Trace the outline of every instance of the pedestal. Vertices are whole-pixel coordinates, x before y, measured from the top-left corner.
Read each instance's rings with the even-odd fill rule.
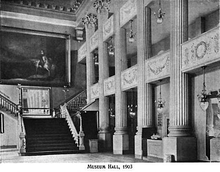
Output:
[[[93,153],[98,152],[98,139],[90,139],[89,141],[90,153]]]
[[[114,135],[113,138],[113,154],[121,154],[121,156],[124,152],[129,151],[129,138],[128,134],[124,134],[120,135]]]
[[[111,134],[107,132],[103,133],[104,132],[99,132],[98,135],[98,144],[99,148],[98,148],[101,152],[106,151],[110,151],[111,149]]]
[[[143,146],[142,135],[135,135],[135,158],[140,159],[142,159],[143,155],[143,147],[142,149]]]
[[[214,138],[210,140],[210,160],[213,161],[220,161],[220,138]]]
[[[163,157],[165,157],[167,155],[174,156],[175,161],[180,162],[192,162],[197,160],[197,147],[196,138],[194,137],[166,137],[164,138],[163,139]]]

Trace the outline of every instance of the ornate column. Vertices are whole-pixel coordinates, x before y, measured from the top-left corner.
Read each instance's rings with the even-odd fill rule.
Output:
[[[181,44],[188,39],[188,0],[176,0],[174,1],[170,0],[171,20],[171,47],[170,51],[171,63],[170,89],[170,125],[169,129],[170,133],[168,138],[164,138],[164,154],[173,154],[176,161],[182,161],[186,160],[188,161],[192,160],[196,160],[196,141],[194,137],[189,137],[191,133],[190,123],[188,109],[187,103],[188,104],[187,98],[188,94],[188,79],[187,74],[181,73],[181,61],[182,57],[181,50]]]
[[[94,27],[91,26],[87,24],[86,26],[85,24],[86,32],[86,44],[87,48],[86,63],[86,71],[87,87],[87,103],[88,105],[91,101],[91,87],[94,83],[95,79],[95,73],[94,64],[93,55],[90,51],[90,38],[94,32]]]
[[[99,126],[100,130],[98,134],[99,140],[99,149],[102,150],[100,151],[105,150],[105,151],[111,148],[111,136],[109,130],[109,110],[108,112],[109,106],[109,101],[108,97],[105,97],[104,94],[104,79],[108,78],[109,76],[108,56],[107,53],[107,44],[103,42],[103,24],[107,19],[107,12],[103,11],[99,13],[98,14],[98,24],[99,44],[98,48],[99,60]]]
[[[135,138],[135,157],[138,158],[142,158],[143,154],[142,143],[142,133],[143,127],[146,128],[150,128],[150,130],[153,126],[152,117],[152,87],[150,84],[146,84],[145,81],[145,60],[151,56],[151,12],[150,8],[146,7],[145,6],[144,0],[138,0],[137,3],[137,9],[139,9],[137,12],[137,52],[138,60],[137,58],[138,70],[138,112],[137,121],[138,119],[137,128],[137,132]],[[146,131],[149,132],[151,131]]]
[[[124,152],[129,150],[129,137],[127,131],[127,106],[126,93],[122,91],[121,86],[121,72],[127,68],[126,47],[126,33],[125,29],[121,28],[120,27],[120,8],[115,6],[116,10],[115,15],[115,63],[115,91],[116,89],[115,98],[115,132],[113,136],[113,153],[116,154],[123,154]]]

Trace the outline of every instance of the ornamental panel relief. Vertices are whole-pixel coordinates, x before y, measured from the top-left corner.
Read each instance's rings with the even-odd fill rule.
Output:
[[[147,74],[146,75],[146,81],[147,83],[160,79],[167,77],[170,75],[170,53],[169,51],[162,54],[156,56],[147,60],[145,66]]]
[[[90,51],[92,51],[96,48],[98,47],[99,38],[98,35],[98,31],[97,31],[91,36],[90,41]]]
[[[112,15],[104,24],[103,27],[103,37],[104,41],[109,38],[109,37],[113,35],[114,31],[114,22],[113,24],[114,20],[112,19],[114,19]]]
[[[220,61],[220,48],[219,25],[218,27],[205,33],[198,37],[183,44],[182,47],[182,70],[185,72],[190,70],[196,67],[199,67],[204,64],[209,64],[218,61]]]
[[[106,96],[110,95],[115,94],[115,76],[114,76],[107,78],[104,82],[104,95]]]
[[[83,61],[84,56],[85,58],[87,53],[87,47],[85,42],[80,48],[78,51],[78,61],[79,63],[82,59]]]
[[[134,66],[122,72],[121,77],[121,84],[122,90],[126,90],[137,86],[137,65]]]
[[[120,25],[121,27],[134,17],[137,13],[137,0],[130,0],[122,6],[120,10]]]
[[[97,83],[92,86],[91,87],[91,99],[93,100],[99,97],[99,84]]]

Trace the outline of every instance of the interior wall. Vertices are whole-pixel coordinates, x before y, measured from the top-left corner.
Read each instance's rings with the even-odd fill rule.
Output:
[[[19,92],[16,85],[6,85],[0,84],[0,91],[9,97],[10,100],[16,104],[20,103],[19,102]]]
[[[11,115],[5,114],[7,113],[2,112],[4,115],[4,133],[0,134],[0,147],[3,148],[16,148],[18,144],[18,136],[17,125],[17,121],[15,117],[14,119]]]
[[[197,137],[197,145],[198,159],[201,160],[207,160],[206,155],[206,112],[201,109],[199,103],[197,96],[199,93],[200,95],[203,85],[203,76],[201,75],[199,75],[195,77],[193,82],[194,86],[193,92],[194,96],[193,101],[194,99],[193,116],[193,123],[196,139]],[[206,78],[206,88],[207,92],[211,91],[218,90],[220,89],[220,78],[215,76],[220,76],[220,69],[213,71],[208,73],[207,72],[205,76]]]

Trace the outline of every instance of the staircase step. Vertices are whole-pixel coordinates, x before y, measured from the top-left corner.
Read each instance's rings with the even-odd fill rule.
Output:
[[[60,142],[60,141],[64,142],[69,141],[73,141],[73,137],[62,137],[58,136],[56,137],[52,137],[54,138],[48,137],[44,138],[43,136],[43,138],[39,137],[40,138],[30,137],[32,138],[27,137],[26,141],[29,143],[35,143],[50,142]]]
[[[51,144],[51,143],[49,144],[35,144],[29,145],[27,144],[28,149],[26,150],[30,150],[32,149],[37,150],[41,149],[39,150],[57,150],[62,149],[64,150],[69,149],[73,149],[77,147],[78,146],[76,146],[72,143],[59,143],[61,144],[55,143]]]
[[[48,119],[31,119],[25,118],[24,121],[26,132],[26,152],[28,152],[24,155],[32,155],[49,154],[70,153],[77,152],[79,151],[74,139],[72,136],[71,132],[66,120],[64,119],[52,119],[54,118]]]
[[[46,155],[61,154],[71,154],[78,153],[82,153],[85,151],[77,150],[61,150],[63,151],[58,150],[55,150],[51,151],[38,151],[28,152],[24,153],[24,155],[29,156]]]

